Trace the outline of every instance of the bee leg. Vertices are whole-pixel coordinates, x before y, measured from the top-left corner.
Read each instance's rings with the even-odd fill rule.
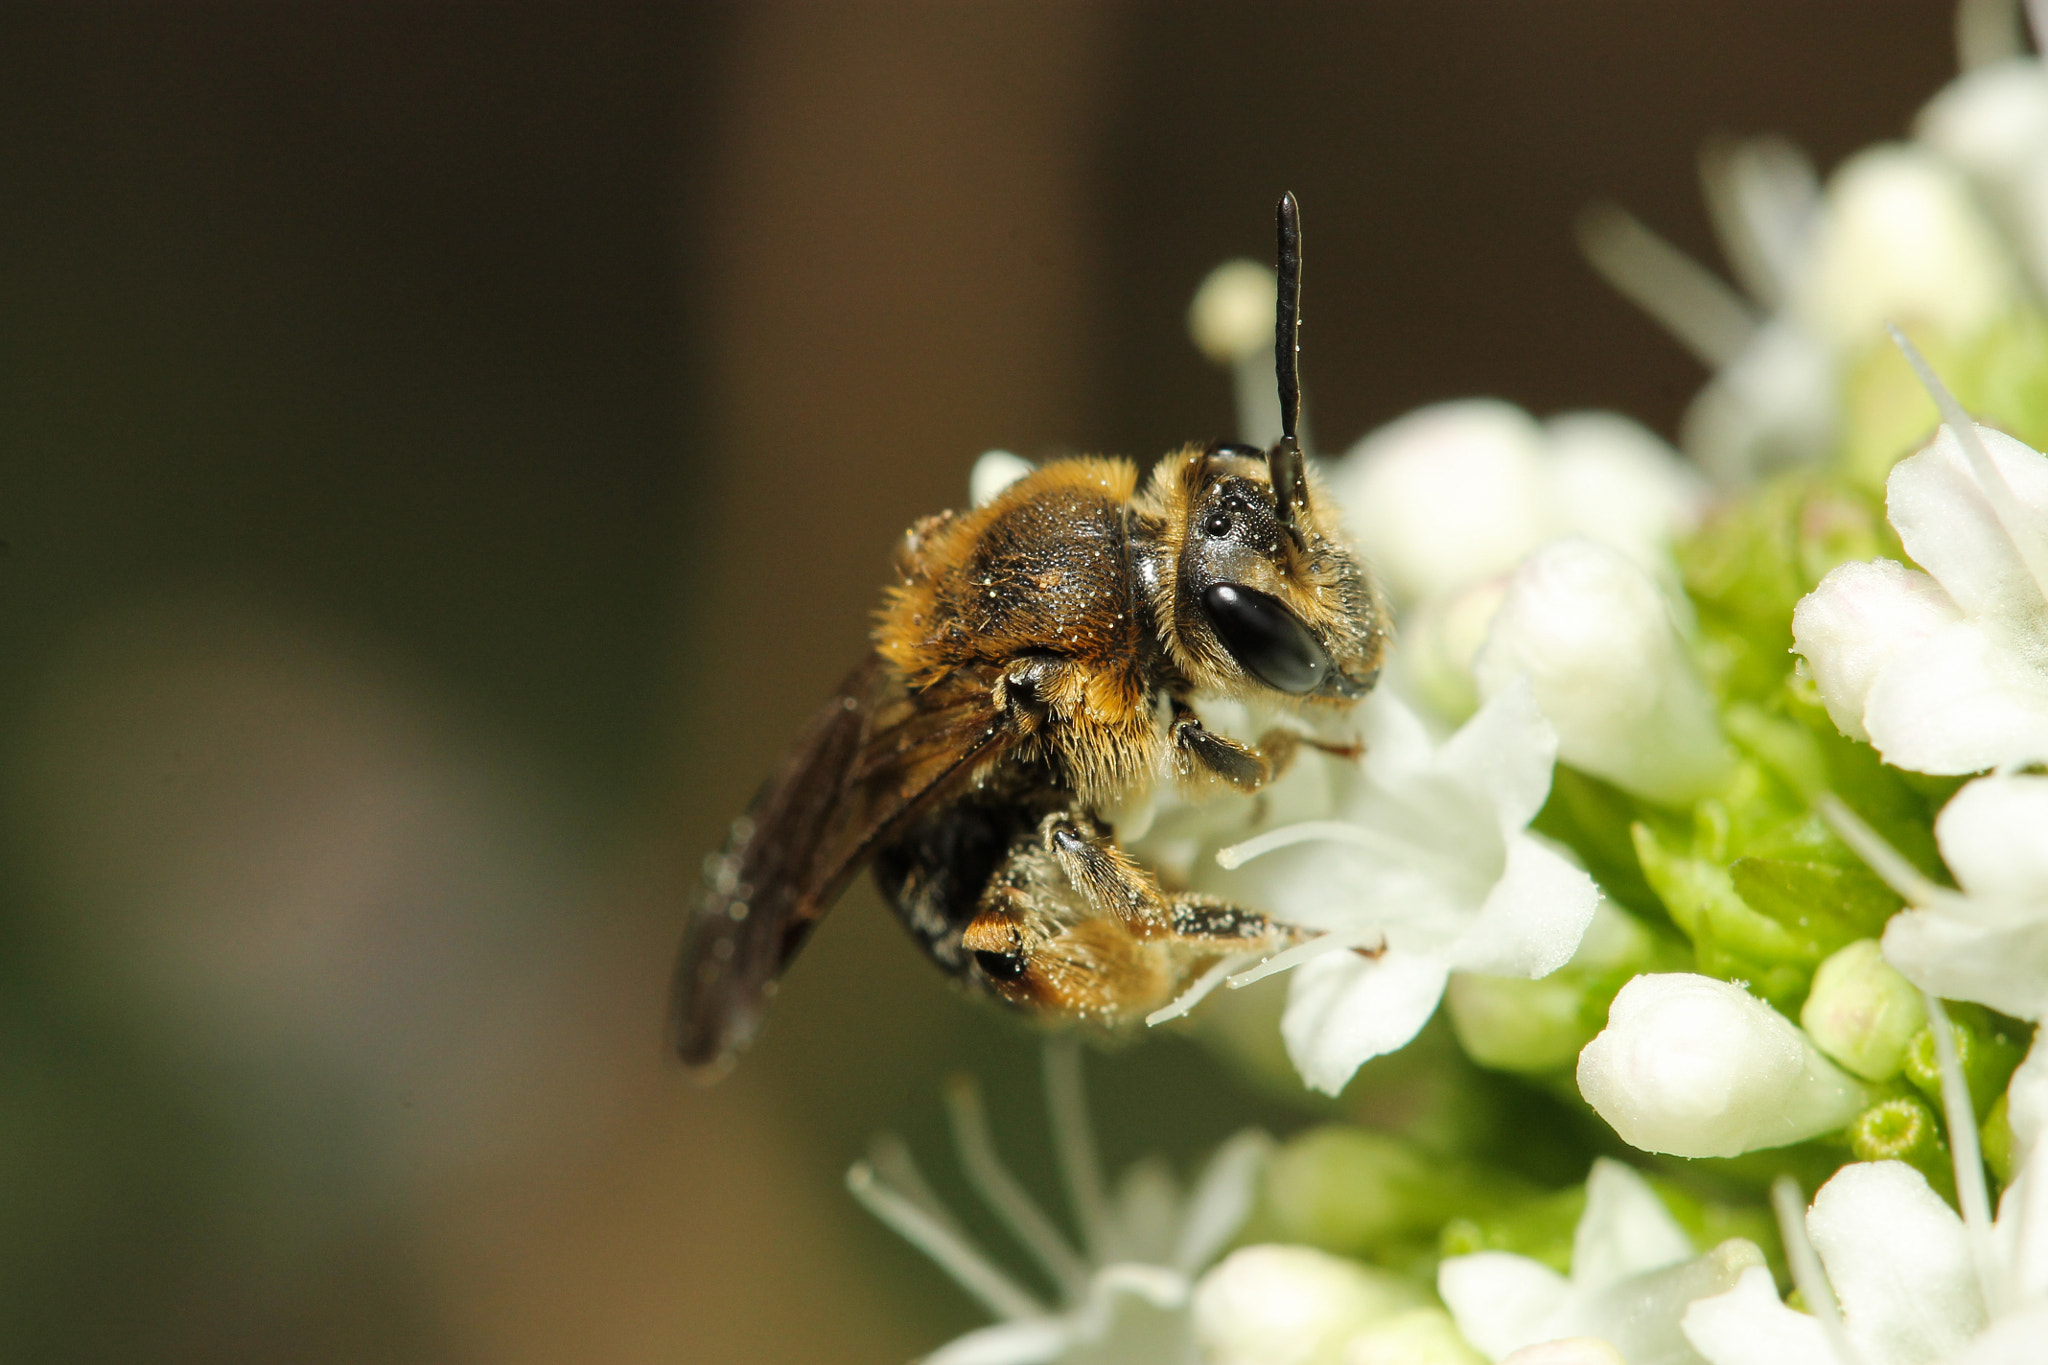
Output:
[[[1269,951],[1298,941],[1306,935],[1294,927],[1262,914],[1209,896],[1186,894],[1170,898],[1170,919],[1173,933],[1180,938],[1217,952]]]
[[[1145,939],[1172,933],[1170,903],[1151,874],[1134,862],[1094,820],[1076,812],[1056,812],[1041,821],[1039,837],[1072,886],[1097,913],[1117,919],[1134,937]]]
[[[1254,793],[1284,773],[1304,745],[1341,758],[1356,759],[1363,750],[1357,745],[1335,745],[1280,728],[1270,729],[1252,747],[1207,730],[1190,706],[1178,698],[1174,699],[1171,738],[1184,775],[1198,766],[1243,792]]]

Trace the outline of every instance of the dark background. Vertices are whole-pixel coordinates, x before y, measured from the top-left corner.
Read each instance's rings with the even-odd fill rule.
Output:
[[[1212,264],[1269,251],[1271,201],[1291,187],[1306,206],[1308,378],[1328,448],[1424,401],[1489,392],[1536,409],[1614,406],[1668,432],[1703,375],[1578,262],[1570,223],[1588,199],[1611,196],[1715,263],[1693,167],[1708,135],[1782,130],[1827,164],[1896,134],[1954,69],[1947,3],[1551,3],[1152,4],[9,6],[0,11],[0,965],[0,1339],[21,1360],[896,1361],[974,1323],[975,1310],[847,1199],[839,1175],[876,1128],[899,1128],[942,1170],[939,1080],[967,1068],[990,1084],[1001,1137],[1031,1179],[1044,1176],[1031,1039],[949,995],[862,886],[814,940],[757,1054],[718,1090],[698,1091],[661,1058],[662,993],[691,868],[858,650],[893,536],[913,517],[957,501],[979,450],[1157,452],[1231,430],[1228,384],[1185,341],[1186,300]],[[1281,1128],[1306,1118],[1171,1039],[1096,1064],[1112,1158],[1157,1148],[1185,1158],[1253,1116]]]

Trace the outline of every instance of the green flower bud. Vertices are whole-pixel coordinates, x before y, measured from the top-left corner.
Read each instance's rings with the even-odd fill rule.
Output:
[[[2015,1136],[2010,1121],[2009,1096],[2002,1094],[1995,1103],[1980,1129],[1980,1144],[1983,1157],[2002,1186],[2010,1184],[2017,1173],[2018,1163],[2016,1159]]]
[[[1878,941],[1863,938],[1835,952],[1820,965],[1800,1017],[1802,1025],[1824,1054],[1869,1081],[1887,1081],[1901,1072],[1911,1040],[1928,1026],[1919,992],[1883,959]]]
[[[2024,1046],[1998,1033],[1987,1011],[1953,1003],[1949,1005],[1958,1058],[1968,1084],[1975,1114],[1985,1115],[2005,1089],[2024,1054]],[[1922,1027],[1909,1042],[1904,1069],[1905,1077],[1936,1106],[1942,1105],[1940,1074],[1931,1027]]]
[[[1934,1111],[1916,1096],[1901,1096],[1873,1105],[1854,1120],[1847,1131],[1852,1151],[1857,1161],[1872,1162],[1888,1160],[1902,1161],[1918,1170],[1940,1194],[1952,1200],[1954,1196],[1953,1165]]]
[[[1445,998],[1458,1041],[1472,1060],[1484,1067],[1526,1073],[1551,1071],[1573,1064],[1580,1050],[1598,1031],[1597,1022],[1589,1026],[1583,1015],[1588,983],[1583,977],[1573,979],[1565,970],[1538,980],[1455,973],[1451,978]]]

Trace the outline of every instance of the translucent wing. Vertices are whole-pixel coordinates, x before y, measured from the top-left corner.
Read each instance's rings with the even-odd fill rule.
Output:
[[[674,972],[670,1040],[685,1065],[715,1074],[723,1071],[758,1032],[778,978],[815,925],[874,852],[918,813],[968,783],[976,766],[1006,749],[1012,740],[990,703],[988,680],[959,674],[927,692],[912,694],[872,655],[849,674],[730,831],[723,850],[710,860]]]

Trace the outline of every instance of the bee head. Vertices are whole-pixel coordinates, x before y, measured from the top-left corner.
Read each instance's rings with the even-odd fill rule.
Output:
[[[1301,241],[1298,205],[1290,193],[1279,201],[1275,363],[1283,434],[1270,450],[1220,444],[1175,455],[1156,470],[1149,500],[1163,519],[1161,542],[1172,562],[1171,582],[1154,584],[1154,608],[1164,642],[1178,667],[1199,688],[1231,691],[1261,687],[1294,697],[1346,701],[1363,696],[1376,681],[1387,641],[1386,606],[1307,471],[1297,434],[1300,397],[1298,359]]]
[[[1155,587],[1155,615],[1175,664],[1199,689],[1238,693],[1265,690],[1305,699],[1345,702],[1364,696],[1376,680],[1387,641],[1386,609],[1364,566],[1348,544],[1311,478],[1298,479],[1292,517],[1284,520],[1262,454],[1250,447],[1216,446],[1172,456],[1155,475],[1151,500],[1165,514],[1162,541],[1170,555],[1170,580]]]

